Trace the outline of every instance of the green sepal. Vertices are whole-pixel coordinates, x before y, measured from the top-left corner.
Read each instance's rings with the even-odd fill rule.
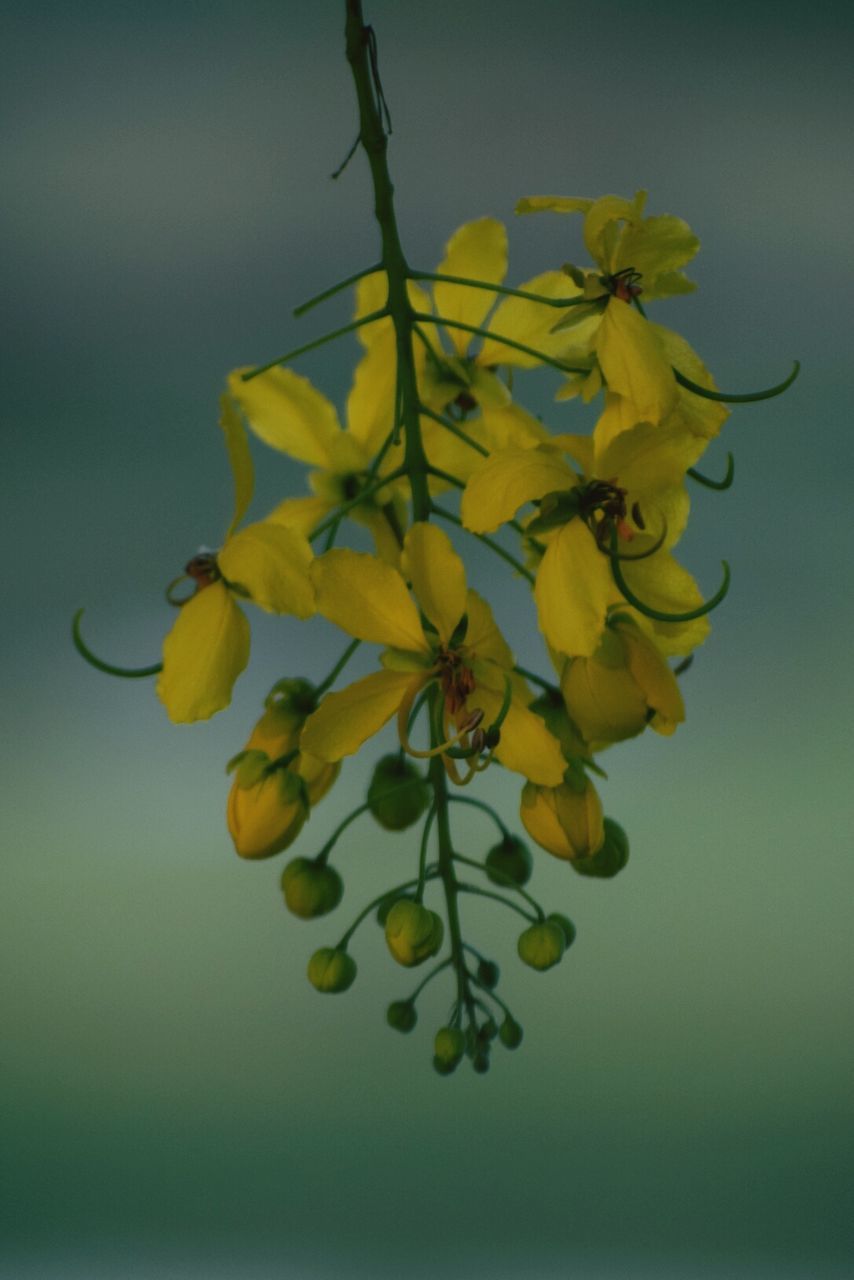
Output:
[[[266,752],[258,749],[243,749],[229,760],[226,766],[227,774],[235,773],[235,781],[240,789],[249,789],[262,781],[270,767],[270,758]]]

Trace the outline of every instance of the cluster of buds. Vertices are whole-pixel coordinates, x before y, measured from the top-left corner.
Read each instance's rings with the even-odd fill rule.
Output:
[[[469,787],[491,766],[519,779],[519,821],[532,842],[585,877],[610,880],[628,865],[628,840],[621,826],[602,812],[599,754],[648,731],[671,736],[686,716],[679,677],[709,633],[709,615],[726,594],[730,572],[707,600],[673,553],[688,523],[689,482],[721,491],[733,482],[732,454],[723,480],[708,479],[695,465],[726,424],[728,401],[766,398],[785,389],[797,373],[767,391],[730,396],[720,390],[684,337],[647,317],[646,305],[694,289],[684,272],[699,243],[680,217],[645,214],[645,192],[627,198],[528,197],[516,211],[581,216],[590,265],[551,266],[518,287],[507,286],[507,232],[498,220],[484,216],[456,230],[436,271],[412,270],[399,248],[371,42],[354,0],[348,0],[348,56],[360,91],[361,139],[371,151],[383,260],[297,308],[297,315],[355,285],[353,322],[266,365],[233,371],[221,400],[220,421],[234,479],[235,511],[220,550],[201,550],[184,568],[191,594],[176,597],[180,578],[166,592],[179,614],[164,643],[162,663],[132,673],[94,658],[74,622],[75,643],[91,663],[115,674],[158,674],[157,691],[173,721],[202,721],[229,704],[233,685],[249,660],[249,626],[242,604],[304,619],[318,613],[349,637],[341,659],[318,684],[289,676],[276,682],[245,746],[229,763],[228,829],[241,858],[272,858],[295,844],[347,758],[361,753],[389,721],[397,725],[398,750],[375,763],[364,803],[343,818],[316,856],[294,856],[280,876],[285,906],[310,922],[339,908],[345,885],[329,859],[342,834],[364,813],[394,834],[419,828],[410,877],[363,907],[335,944],[313,951],[307,978],[322,993],[346,992],[358,974],[350,944],[361,921],[376,916],[392,961],[408,970],[435,961],[412,995],[389,1004],[386,1022],[401,1033],[414,1030],[417,996],[436,975],[451,974],[454,1000],[433,1041],[433,1066],[446,1076],[467,1056],[478,1073],[488,1069],[491,1044],[518,1047],[523,1030],[498,992],[499,967],[464,938],[460,906],[466,894],[495,900],[526,920],[515,949],[524,965],[541,972],[558,965],[575,939],[575,926],[562,912],[546,912],[526,888],[535,863],[528,845]],[[477,538],[530,593],[531,621],[542,633],[544,675],[519,666],[484,596],[470,584],[463,551]],[[334,405],[288,362],[348,330],[362,343],[343,424]],[[260,521],[243,525],[254,492],[250,433],[267,448],[311,467],[308,494],[286,497]],[[501,833],[482,861],[459,852],[450,817],[457,802],[477,807]],[[545,424],[521,404],[515,370],[558,373],[554,418]],[[591,434],[567,431],[563,403],[577,396],[601,407]],[[342,688],[338,677],[360,645],[380,646],[376,668]],[[371,535],[373,553],[341,545],[351,523]]]

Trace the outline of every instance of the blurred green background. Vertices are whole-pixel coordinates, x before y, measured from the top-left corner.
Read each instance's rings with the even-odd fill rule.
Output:
[[[409,872],[414,842],[358,824],[337,858],[349,892],[333,921],[305,925],[283,912],[276,863],[240,864],[224,831],[225,760],[241,746],[271,681],[284,673],[321,678],[343,645],[326,624],[253,618],[254,661],[229,710],[207,725],[173,729],[148,684],[100,677],[74,655],[67,633],[72,610],[86,604],[85,632],[96,651],[130,665],[154,662],[171,616],[160,592],[200,543],[218,544],[231,512],[230,484],[215,413],[226,370],[269,358],[347,318],[347,299],[296,322],[291,306],[377,256],[366,168],[360,155],[335,184],[328,179],[355,137],[354,96],[342,50],[343,3],[34,3],[3,3],[3,487],[2,1172],[0,1275],[23,1279],[332,1276],[833,1277],[851,1274],[852,999],[850,766],[852,582],[850,547],[851,437],[852,10],[841,5],[636,3],[368,2],[394,125],[390,156],[410,260],[431,269],[456,225],[489,212],[510,223],[512,283],[580,254],[580,220],[512,218],[519,195],[650,192],[649,211],[682,214],[702,238],[697,293],[654,312],[687,334],[728,390],[775,383],[800,356],[804,374],[785,398],[737,409],[704,467],[722,474],[727,447],[736,452],[736,487],[721,495],[698,490],[683,557],[709,591],[727,555],[734,587],[684,685],[690,718],[673,741],[647,738],[610,752],[604,804],[630,830],[633,862],[615,883],[586,882],[542,852],[533,888],[576,920],[580,939],[562,966],[540,977],[515,961],[515,925],[489,904],[466,910],[469,933],[503,964],[502,989],[527,1031],[518,1054],[496,1054],[491,1075],[438,1079],[428,1061],[448,993],[432,987],[412,1038],[386,1029],[383,1008],[410,988],[369,922],[353,944],[361,979],[341,1000],[322,1000],[303,979],[308,952],[336,937],[360,901]],[[471,566],[526,665],[546,667],[525,595],[478,553]],[[295,848],[310,855],[363,793],[371,758],[351,762]],[[342,342],[299,366],[342,405],[357,344]],[[303,482],[301,469],[259,449],[258,513]],[[551,402],[554,379],[531,377],[527,400],[561,431],[591,419]],[[457,818],[458,844],[479,855],[493,838],[486,821],[468,812]],[[517,789],[491,770],[482,790],[513,820]]]

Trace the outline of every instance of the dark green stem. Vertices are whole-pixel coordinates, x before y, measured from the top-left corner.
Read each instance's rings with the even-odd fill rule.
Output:
[[[298,318],[317,305],[347,288],[366,276],[372,274],[381,269],[381,263],[363,269],[319,293],[293,309],[293,315]]]
[[[362,642],[358,639],[354,639],[346,648],[338,661],[324,680],[317,687],[315,691],[315,695],[318,700],[330,688],[353,654],[358,648]]]
[[[337,338],[384,317],[389,314],[385,307],[363,317],[359,318],[308,343],[291,350],[261,366],[255,368],[240,376],[242,381],[247,382],[278,365],[283,364],[301,355],[309,352]]]

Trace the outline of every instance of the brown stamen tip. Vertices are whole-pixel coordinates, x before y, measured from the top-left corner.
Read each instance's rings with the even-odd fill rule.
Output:
[[[471,736],[471,748],[478,754],[484,750],[486,745],[486,735],[482,727],[478,727]]]
[[[476,709],[470,715],[461,728],[461,732],[471,732],[477,729],[480,725],[484,717],[484,713],[482,709]]]

